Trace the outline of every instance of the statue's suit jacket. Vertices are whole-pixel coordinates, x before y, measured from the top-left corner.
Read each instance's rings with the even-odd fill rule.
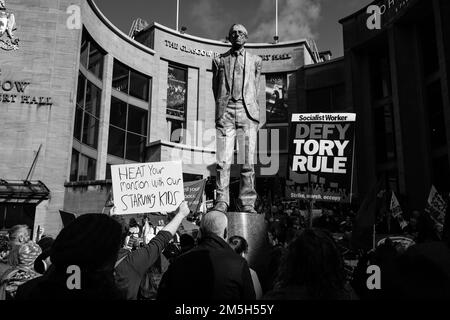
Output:
[[[233,76],[233,67],[231,64],[231,50],[213,59],[213,90],[216,103],[216,121],[223,115],[232,96],[231,92]],[[260,110],[257,99],[258,95],[259,84],[262,66],[262,59],[258,56],[250,54],[245,49],[243,91],[243,101],[246,109],[252,120],[260,122]]]

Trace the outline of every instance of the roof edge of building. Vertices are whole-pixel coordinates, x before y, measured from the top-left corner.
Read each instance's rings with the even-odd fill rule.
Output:
[[[94,0],[87,0],[88,5],[90,6],[93,11],[102,22],[113,32],[122,39],[124,40],[135,47],[152,55],[155,55],[156,53],[154,50],[138,42],[131,38],[126,34],[118,28],[107,18],[106,17],[98,7],[95,2]]]
[[[227,42],[200,37],[180,32],[176,30],[156,22],[152,22],[154,23],[150,25],[140,32],[154,29],[158,29],[185,39],[191,40],[203,43],[222,46],[227,47],[231,47],[231,43]],[[281,47],[299,45],[303,44],[309,46],[307,39],[300,39],[296,40],[276,43],[247,43],[246,46],[250,48],[269,47]]]
[[[325,61],[320,62],[313,64],[305,65],[300,68],[301,69],[309,69],[317,67],[320,67],[329,64],[337,63],[345,60],[344,56],[340,56],[342,57],[339,57]]]
[[[380,1],[381,0],[375,0],[364,6],[360,9],[347,16],[344,17],[337,21],[341,24],[343,24],[343,22],[352,18],[359,15],[360,14],[365,11],[367,7],[376,3]]]

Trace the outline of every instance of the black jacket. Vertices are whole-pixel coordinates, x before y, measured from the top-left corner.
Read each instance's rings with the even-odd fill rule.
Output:
[[[138,295],[139,287],[145,274],[160,257],[162,252],[172,238],[171,232],[161,231],[149,242],[149,244],[143,247],[129,253],[127,257],[116,266],[115,271],[115,276],[116,286],[123,292],[125,296],[124,298],[128,300],[136,300]],[[119,254],[119,257],[124,256]]]
[[[158,291],[157,300],[188,301],[233,300],[255,300],[255,293],[250,272],[246,260],[234,252],[230,246],[220,237],[213,235],[208,235],[203,238],[198,246],[177,258],[169,267],[162,279]]]

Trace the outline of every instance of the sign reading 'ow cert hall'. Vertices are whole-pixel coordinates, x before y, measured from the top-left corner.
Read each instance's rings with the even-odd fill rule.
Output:
[[[0,79],[0,103],[16,103],[32,105],[53,105],[52,98],[50,97],[30,95],[26,93],[30,86],[31,82],[22,81],[4,80]]]

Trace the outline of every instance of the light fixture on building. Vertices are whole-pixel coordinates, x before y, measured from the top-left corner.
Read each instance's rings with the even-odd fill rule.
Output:
[[[277,35],[275,36],[274,37],[274,42],[277,43],[278,43],[279,39],[279,36]]]
[[[181,34],[182,34],[186,33],[187,29],[187,27],[183,26],[181,28]]]

